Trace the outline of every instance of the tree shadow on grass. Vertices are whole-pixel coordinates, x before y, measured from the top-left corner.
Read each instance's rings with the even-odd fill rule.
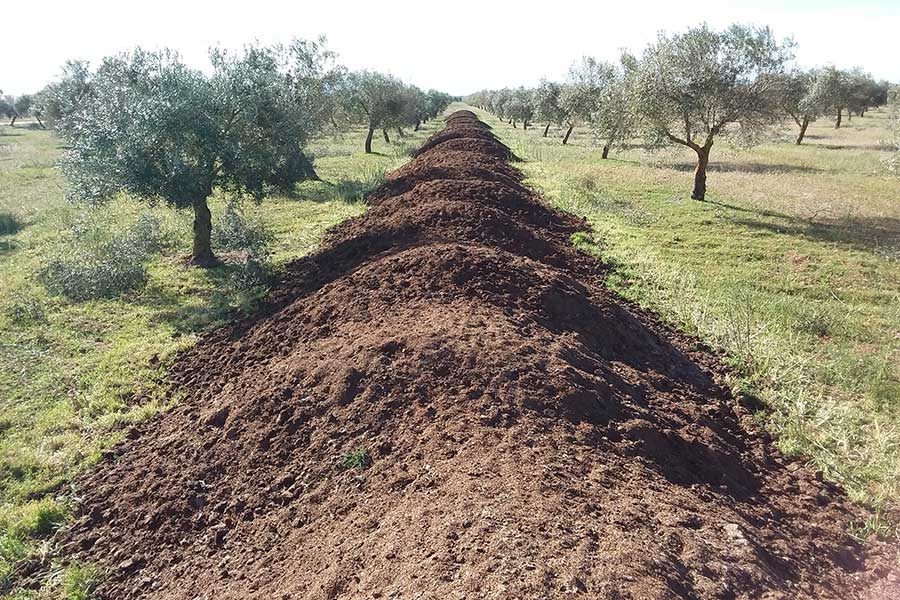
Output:
[[[821,168],[800,165],[780,164],[736,163],[710,163],[707,168],[708,172],[717,172],[726,173],[730,172],[760,174],[795,173],[820,173],[825,171]],[[690,162],[688,163],[658,163],[654,164],[659,168],[669,169],[681,172],[693,172],[696,167],[696,163]]]
[[[305,182],[298,186],[297,197],[301,199],[317,202],[341,201],[348,202],[355,202],[362,201],[368,193],[375,189],[382,183],[383,179],[348,179],[339,180],[335,182],[322,181],[316,182]]]
[[[225,324],[255,309],[264,290],[260,287],[257,292],[236,290],[233,284],[233,276],[241,268],[238,264],[222,263],[217,266],[206,269],[197,269],[210,291],[198,299],[199,294],[195,293],[184,294],[173,288],[159,285],[148,285],[134,301],[139,304],[155,311],[154,321],[170,325],[181,335],[204,332]]]
[[[818,221],[790,218],[780,223],[751,219],[734,219],[735,223],[752,229],[768,231],[775,234],[797,236],[817,241],[842,244],[856,249],[868,251],[896,260],[900,258],[900,219],[883,217],[844,217],[844,218],[825,221]]]
[[[895,259],[900,258],[900,219],[889,217],[845,217],[834,219],[804,219],[769,210],[743,207],[713,200],[706,200],[702,203],[720,207],[739,213],[743,213],[753,216],[732,218],[733,223],[757,230],[767,231],[774,234],[799,236],[818,241],[843,244],[858,249],[869,251]]]
[[[810,144],[811,147],[818,147],[833,150],[857,150],[880,151],[888,152],[894,150],[889,144]]]
[[[0,256],[4,256],[13,252],[18,249],[18,244],[13,240],[9,240],[0,238]]]

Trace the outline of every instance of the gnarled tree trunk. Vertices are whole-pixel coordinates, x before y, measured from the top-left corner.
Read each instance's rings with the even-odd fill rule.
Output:
[[[547,137],[548,135],[549,130],[550,126],[550,123],[547,123],[544,130],[542,137]]]
[[[809,117],[804,116],[802,120],[799,134],[796,141],[796,145],[801,145],[808,127],[809,123]]]
[[[12,127],[15,123],[18,117],[18,113],[14,113],[11,118],[10,124],[8,124]]]
[[[608,143],[603,146],[601,158],[604,159],[608,159],[608,156],[610,148],[610,144]]]
[[[835,123],[835,128],[839,128],[841,127],[842,117],[842,109],[838,109],[837,116],[836,125]]]
[[[384,141],[387,143],[390,143],[390,139],[386,129],[382,129]]]
[[[365,142],[365,151],[367,154],[372,153],[372,142],[375,129],[374,126],[370,125],[368,131],[367,136]]]
[[[212,229],[211,214],[206,197],[194,200],[193,205],[194,214],[193,231],[193,247],[192,251],[191,264],[202,267],[209,267],[215,264],[216,261],[211,248],[211,233]]]
[[[698,159],[694,179],[694,185],[691,197],[693,199],[702,201],[705,199],[707,171],[711,143],[707,143],[706,145],[696,148]]]
[[[562,145],[566,145],[572,132],[574,128],[574,124],[570,124],[566,133],[562,141]]]

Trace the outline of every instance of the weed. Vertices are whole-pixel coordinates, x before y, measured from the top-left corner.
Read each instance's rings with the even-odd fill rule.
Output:
[[[76,563],[68,566],[63,574],[61,587],[62,597],[65,600],[90,600],[95,589],[100,582],[101,574],[97,568],[91,565]]]
[[[371,464],[370,456],[367,449],[363,447],[361,447],[346,454],[341,457],[341,464],[344,468],[348,469],[363,470]]]
[[[806,334],[822,338],[828,336],[831,330],[831,323],[830,318],[826,314],[813,310],[801,315],[798,319],[794,326],[797,331]]]
[[[268,248],[272,240],[272,235],[259,223],[250,222],[235,204],[229,202],[221,215],[214,224],[212,240],[214,248],[229,251],[245,252],[258,257],[264,257],[268,252]]]
[[[4,211],[0,211],[0,235],[10,235],[19,231],[22,225],[14,214]]]
[[[143,263],[144,257],[137,248],[128,244],[126,240],[118,240],[95,247],[75,248],[59,251],[57,255],[50,258],[39,272],[38,277],[51,295],[60,295],[74,301],[83,301],[102,298],[111,298],[141,287],[145,284],[148,278],[147,270]]]

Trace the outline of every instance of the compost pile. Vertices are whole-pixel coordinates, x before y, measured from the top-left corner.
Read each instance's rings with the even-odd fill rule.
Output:
[[[546,207],[510,163],[517,159],[473,113],[460,111],[370,197],[371,210],[331,231],[321,251],[292,265],[265,311],[215,333],[180,358],[171,370],[172,387],[182,398],[175,408],[131,433],[80,485],[79,519],[68,534],[68,549],[110,569],[99,596],[116,599],[558,598],[822,598],[889,597],[898,590],[888,553],[875,555],[847,535],[848,525],[865,518],[837,488],[799,464],[781,456],[745,408],[716,383],[722,373],[711,356],[603,288],[604,265],[572,247],[570,236],[587,229],[584,222]]]

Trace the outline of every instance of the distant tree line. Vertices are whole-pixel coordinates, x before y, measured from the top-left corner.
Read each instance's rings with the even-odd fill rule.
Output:
[[[544,124],[543,134],[546,138],[552,125],[563,129],[562,144],[567,144],[576,126],[588,126],[606,159],[611,149],[639,136],[652,146],[675,144],[692,149],[697,156],[692,199],[704,200],[706,191],[706,172],[713,144],[719,137],[730,136],[745,144],[757,141],[764,132],[790,118],[800,128],[795,142],[801,145],[810,121],[831,116],[839,128],[845,115],[848,120],[888,101],[889,82],[877,81],[860,69],[843,70],[832,67],[803,70],[788,68],[794,54],[791,40],[776,40],[769,28],[737,25],[717,31],[704,24],[677,35],[661,35],[638,57],[625,51],[616,65],[586,57],[573,64],[563,82],[543,80],[536,86],[479,91],[465,98],[468,103],[489,111],[514,126],[526,129],[536,122]]]
[[[392,129],[402,136],[404,127],[417,130],[423,122],[440,114],[451,101],[451,96],[434,90],[424,91],[389,75],[370,71],[351,72],[343,68],[321,40],[296,40],[288,46],[250,46],[237,53],[215,48],[210,51],[211,75],[187,66],[175,51],[152,52],[139,49],[104,59],[95,70],[83,61],[67,61],[59,78],[33,96],[3,97],[0,113],[14,120],[22,115],[32,116],[43,127],[53,128],[67,146],[61,167],[70,184],[71,198],[100,204],[122,193],[149,203],[161,201],[178,208],[191,208],[194,214],[192,263],[206,267],[216,262],[211,243],[212,221],[207,199],[217,190],[258,200],[271,192],[292,193],[298,181],[318,179],[306,147],[312,137],[328,129],[345,130],[358,125],[367,129],[364,151],[371,154],[373,134],[380,129],[386,142]]]

